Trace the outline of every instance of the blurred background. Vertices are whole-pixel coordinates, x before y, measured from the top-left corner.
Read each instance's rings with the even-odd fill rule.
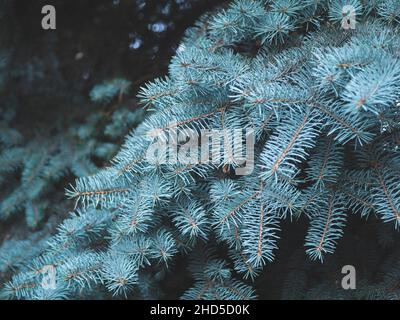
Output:
[[[117,77],[123,77],[132,81],[135,88],[144,82],[166,73],[169,59],[173,54],[186,28],[194,23],[199,16],[222,2],[213,0],[166,0],[156,1],[134,0],[73,0],[69,1],[61,0],[46,1],[38,0],[0,0],[4,17],[1,21],[0,50],[8,54],[8,79],[1,98],[13,99],[21,112],[17,117],[27,117],[33,126],[33,120],[53,119],[60,117],[60,113],[67,107],[69,112],[76,108],[82,113],[82,105],[88,98],[88,93],[98,82]],[[42,15],[40,10],[46,3],[55,6],[57,13],[57,29],[44,31],[41,26]]]

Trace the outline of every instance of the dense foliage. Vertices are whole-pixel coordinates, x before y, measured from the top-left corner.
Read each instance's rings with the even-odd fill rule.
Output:
[[[23,241],[5,242],[0,250],[0,272],[14,266],[17,270],[2,291],[2,297],[24,299],[94,298],[123,297],[145,299],[157,298],[172,287],[164,282],[179,282],[183,274],[172,271],[185,262],[192,283],[180,296],[184,299],[252,299],[258,296],[254,286],[282,247],[279,239],[285,236],[281,226],[288,221],[307,221],[308,227],[303,245],[310,262],[295,251],[282,294],[287,299],[294,291],[300,298],[397,298],[399,292],[398,251],[393,250],[382,265],[386,275],[366,280],[355,293],[331,287],[327,279],[307,291],[307,275],[313,267],[312,261],[324,262],[333,254],[344,233],[347,222],[355,215],[367,219],[378,218],[393,229],[400,228],[399,148],[400,46],[400,3],[395,0],[360,1],[356,0],[282,0],[272,1],[235,0],[227,7],[202,17],[196,25],[189,29],[170,64],[168,76],[157,79],[142,87],[139,96],[147,114],[142,123],[127,136],[124,143],[109,165],[93,175],[79,178],[67,191],[67,196],[76,201],[77,210],[60,224],[54,236],[42,231]],[[185,148],[186,139],[165,138],[171,128],[185,133],[207,129],[227,132],[250,129],[255,133],[254,170],[246,176],[234,175],[239,164],[230,158],[219,163],[194,163],[150,162],[145,153],[156,140]],[[91,98],[101,103],[125,88],[121,78],[92,90]],[[56,270],[56,286],[49,290],[41,286],[46,265]],[[349,19],[356,19],[355,28],[345,28]],[[354,9],[354,14],[343,9],[347,5]],[[115,84],[122,86],[117,90],[112,89]]]

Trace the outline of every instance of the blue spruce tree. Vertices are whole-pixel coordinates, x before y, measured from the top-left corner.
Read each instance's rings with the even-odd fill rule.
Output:
[[[399,149],[400,109],[400,3],[395,0],[306,0],[236,0],[226,7],[204,16],[186,34],[170,64],[168,75],[150,82],[141,89],[139,96],[147,113],[144,121],[130,133],[109,166],[94,175],[80,178],[67,191],[67,196],[76,201],[77,209],[61,224],[54,235],[36,234],[25,241],[11,244],[6,242],[1,249],[1,272],[13,267],[16,271],[2,289],[3,298],[31,299],[102,298],[119,297],[150,299],[159,298],[168,279],[178,282],[175,270],[180,270],[183,262],[188,272],[178,278],[190,279],[181,299],[251,299],[259,297],[252,285],[274,259],[283,235],[281,225],[286,220],[308,219],[308,228],[304,237],[304,249],[310,260],[323,262],[334,253],[351,216],[356,215],[365,218],[376,216],[385,224],[396,230],[400,229],[400,160]],[[254,132],[254,170],[249,174],[238,176],[239,163],[230,159],[216,163],[189,163],[149,160],[148,151],[155,141],[167,142],[179,149],[185,148],[186,139],[166,137],[170,130],[197,134],[206,129],[230,133],[236,130]],[[376,286],[366,288],[360,297],[393,297],[394,270]],[[294,270],[289,285],[304,288],[300,280],[306,277],[311,264],[302,260]],[[45,290],[41,284],[47,265],[54,269],[56,287]],[[317,297],[320,291],[331,297],[321,283],[314,291],[302,293],[302,297]],[[113,94],[112,82],[99,88]],[[92,99],[101,101],[95,89]],[[34,248],[26,251],[27,242]],[[340,295],[329,291],[336,299]]]

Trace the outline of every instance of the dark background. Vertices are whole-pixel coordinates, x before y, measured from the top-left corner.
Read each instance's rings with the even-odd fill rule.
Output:
[[[6,27],[8,41],[7,45],[11,48],[11,72],[7,90],[8,98],[12,95],[13,103],[18,104],[18,117],[23,123],[26,118],[32,126],[32,120],[42,121],[46,120],[53,121],[60,116],[66,107],[69,112],[79,109],[82,114],[82,106],[88,98],[88,93],[93,86],[105,80],[117,77],[124,77],[132,81],[135,88],[147,81],[166,73],[169,60],[174,52],[187,27],[193,25],[200,15],[225,1],[195,0],[169,0],[155,1],[133,0],[55,0],[51,1],[33,0],[14,0]],[[42,17],[41,10],[45,4],[52,4],[57,10],[57,30],[43,30],[41,26]]]

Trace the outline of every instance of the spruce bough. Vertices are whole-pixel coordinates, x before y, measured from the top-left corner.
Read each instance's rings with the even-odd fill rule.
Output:
[[[279,247],[280,225],[283,219],[296,220],[303,216],[310,220],[304,244],[309,259],[323,262],[327,255],[333,254],[342,236],[348,215],[376,216],[397,230],[400,225],[399,151],[400,39],[399,33],[400,7],[396,0],[369,1],[345,0],[298,1],[294,0],[264,1],[239,0],[212,14],[204,16],[193,28],[189,29],[171,62],[168,76],[150,82],[141,89],[139,96],[148,112],[146,119],[131,132],[110,166],[93,176],[81,178],[67,191],[67,195],[77,201],[78,211],[60,225],[56,234],[50,237],[30,264],[21,267],[1,293],[7,298],[105,298],[109,295],[144,299],[158,297],[158,288],[177,266],[177,261],[187,261],[187,270],[194,282],[182,295],[182,299],[252,299],[258,296],[252,285],[267,263],[272,262]],[[253,129],[256,135],[255,168],[251,175],[240,177],[234,175],[229,164],[217,165],[151,164],[146,161],[146,151],[152,141],[149,137],[150,132],[161,133],[171,128],[171,124],[181,130]],[[43,290],[40,284],[43,265],[56,266],[57,285],[54,290]],[[355,29],[343,29],[343,8],[347,5],[355,9]]]

